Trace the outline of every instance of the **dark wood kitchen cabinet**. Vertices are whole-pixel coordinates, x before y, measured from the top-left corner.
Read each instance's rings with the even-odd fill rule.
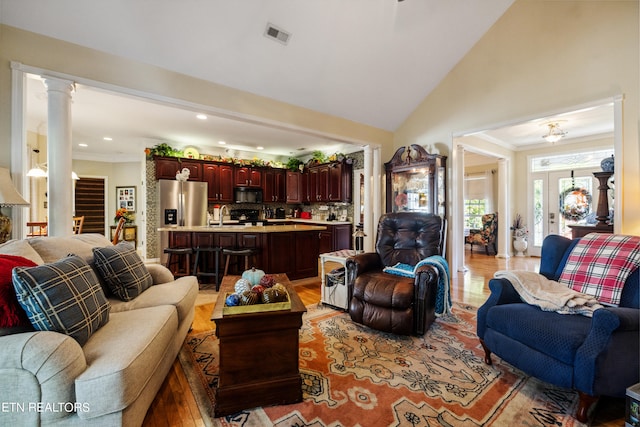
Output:
[[[274,202],[285,202],[286,196],[285,189],[286,173],[284,169],[271,168],[263,170],[263,181],[264,185],[263,190],[263,200],[265,203]]]
[[[321,194],[319,194],[320,189],[319,188],[319,181],[320,169],[316,167],[312,168],[309,168],[308,175],[308,194],[307,198],[309,202],[319,202],[320,200]]]
[[[267,245],[268,249],[268,257],[263,257],[263,261],[266,261],[265,270],[271,273],[285,273],[292,280],[308,277],[312,277],[317,276],[318,272],[319,238],[318,231],[301,231],[303,232],[283,233],[269,233]],[[279,254],[274,257],[273,254]]]
[[[258,188],[262,188],[262,177],[263,173],[261,169],[242,166],[243,167],[235,167],[235,186],[247,187]]]
[[[351,249],[352,245],[352,224],[338,224],[334,225],[326,225],[326,230],[319,232],[319,253],[321,254],[346,249]]]
[[[234,170],[233,165],[228,164],[206,163],[203,166],[203,181],[208,182],[208,200],[211,202],[216,202],[229,203],[233,202],[234,196],[233,192],[234,182]]]
[[[176,180],[176,174],[184,168],[190,169],[189,181],[202,181],[202,163],[196,160],[190,160],[171,157],[155,157],[156,179],[167,179]]]
[[[308,202],[351,202],[352,196],[352,181],[353,177],[352,170],[352,164],[344,162],[332,162],[309,167],[309,190],[310,194]]]
[[[286,171],[286,202],[293,204],[303,203],[308,201],[306,196],[307,190],[307,178],[308,174],[296,171]]]
[[[346,202],[351,202],[352,196],[352,164],[349,164],[341,162],[329,163],[328,170],[327,201]]]

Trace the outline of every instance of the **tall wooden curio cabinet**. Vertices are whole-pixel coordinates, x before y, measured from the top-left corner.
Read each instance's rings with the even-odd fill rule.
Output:
[[[446,217],[447,198],[446,179],[446,156],[430,154],[420,145],[414,144],[407,147],[400,147],[389,162],[385,163],[386,181],[386,212],[412,211],[436,214],[442,217]]]

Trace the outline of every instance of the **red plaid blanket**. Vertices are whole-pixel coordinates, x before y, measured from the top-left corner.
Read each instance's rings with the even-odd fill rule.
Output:
[[[591,233],[581,239],[572,250],[565,265],[562,273],[558,281],[579,292],[594,296],[600,303],[618,305],[620,301],[623,286],[628,276],[640,266],[640,237],[598,233]]]

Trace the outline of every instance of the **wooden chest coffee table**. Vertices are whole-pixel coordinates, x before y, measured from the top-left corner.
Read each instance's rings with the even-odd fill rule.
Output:
[[[214,416],[218,417],[235,413],[241,410],[268,405],[296,403],[302,400],[302,393],[298,354],[299,330],[302,324],[302,316],[306,309],[285,274],[275,274],[275,279],[286,287],[290,297],[291,309],[286,310],[227,315],[223,315],[223,307],[226,294],[234,292],[234,285],[240,276],[225,276],[221,284],[218,297],[211,319],[216,325],[216,335],[219,340],[219,379],[215,394]]]

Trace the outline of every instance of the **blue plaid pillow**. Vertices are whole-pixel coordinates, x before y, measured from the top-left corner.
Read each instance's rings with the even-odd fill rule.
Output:
[[[123,242],[118,245],[93,249],[95,266],[98,272],[110,290],[120,299],[124,301],[129,301],[135,298],[143,292],[153,284],[152,278],[141,259],[133,247],[129,243]]]
[[[18,301],[26,312],[30,321],[35,329],[60,332],[73,337],[80,345],[84,345],[92,334],[108,322],[110,306],[105,296],[99,281],[92,268],[79,256],[71,255],[59,261],[35,267],[15,267],[12,274],[13,283]]]

